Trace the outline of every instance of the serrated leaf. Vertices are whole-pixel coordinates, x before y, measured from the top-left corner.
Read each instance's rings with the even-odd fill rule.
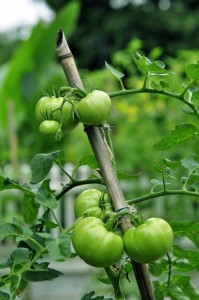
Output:
[[[69,234],[62,233],[56,238],[52,237],[52,236],[47,239],[46,242],[46,246],[48,250],[50,255],[54,260],[59,261],[63,261],[70,257],[71,251],[70,249],[71,245],[71,235]]]
[[[152,62],[149,66],[149,70],[148,68],[149,74],[149,76],[155,76],[157,75],[162,76],[166,76],[170,74],[172,72],[167,71],[164,69],[165,65],[164,62],[160,61],[156,61]]]
[[[111,66],[111,65],[106,62],[105,61],[105,65],[111,72],[116,78],[120,79],[124,77],[124,74],[119,71]]]
[[[26,193],[25,195],[24,193],[23,204],[23,217],[24,221],[28,224],[32,223],[36,218],[38,213],[39,207],[39,206],[35,201],[35,195],[31,195]]]
[[[170,159],[166,158],[161,158],[161,160],[164,164],[165,165],[172,169],[173,171],[177,169],[180,164],[180,161],[171,161]]]
[[[194,220],[195,221],[174,221],[170,222],[170,224],[175,234],[181,236],[186,236],[194,243],[197,248],[199,248],[199,237],[198,233],[199,229],[199,222]]]
[[[181,165],[185,168],[189,170],[193,170],[199,168],[199,163],[192,158],[185,158],[181,160]]]
[[[29,250],[26,248],[18,248],[14,250],[11,254],[10,258],[13,264],[14,263],[16,265],[24,263],[28,260],[29,256]]]
[[[176,125],[175,130],[170,132],[166,137],[162,138],[159,142],[154,145],[155,148],[159,150],[164,150],[169,148],[178,144],[181,144],[195,139],[197,135],[197,131],[196,127],[191,124],[178,124],[180,125]]]
[[[178,299],[185,299],[198,300],[199,298],[199,294],[195,287],[190,283],[190,277],[188,276],[178,275],[174,275],[176,276],[173,276],[171,281],[173,286],[177,287],[183,292],[179,294],[182,295],[181,298],[175,298]]]
[[[188,77],[194,81],[198,79],[199,79],[199,64],[191,64],[187,66],[185,70],[186,73]]]
[[[20,190],[30,193],[32,192],[26,187],[28,186],[21,184],[18,182],[14,180],[0,176],[0,191],[1,191],[9,189],[15,189]]]
[[[158,277],[167,270],[168,266],[168,264],[167,260],[163,259],[160,260],[149,264],[149,270],[153,276]]]
[[[21,234],[21,232],[15,225],[8,223],[4,224],[1,224],[0,227],[0,241],[4,239],[9,236],[16,236]]]
[[[37,194],[35,198],[36,203],[43,205],[45,207],[49,208],[53,210],[53,209],[57,208],[58,204],[58,203],[54,195],[50,193],[43,189],[39,189]]]
[[[85,156],[79,161],[78,166],[86,165],[93,169],[98,169],[99,167],[95,157],[93,154],[89,154]]]
[[[48,269],[43,271],[35,270],[30,270],[23,273],[22,278],[27,281],[33,282],[48,281],[52,280],[62,275],[62,273],[56,270],[49,268]]]
[[[53,163],[53,161],[59,157],[60,153],[60,151],[56,151],[48,154],[44,153],[40,153],[35,156],[31,161],[30,164],[32,173],[32,177],[31,182],[33,183],[37,183],[43,180],[48,174],[52,167]]]
[[[147,74],[149,69],[149,64],[150,66],[151,62],[147,57],[143,56],[142,56],[138,53],[136,53],[136,54],[138,58],[138,60],[133,54],[133,59],[138,68],[139,71],[144,74]]]

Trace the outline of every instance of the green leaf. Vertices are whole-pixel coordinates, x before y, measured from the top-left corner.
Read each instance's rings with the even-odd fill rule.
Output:
[[[120,79],[124,77],[124,74],[114,68],[109,64],[106,62],[105,61],[105,65],[111,72],[116,78]]]
[[[12,180],[8,178],[6,178],[2,176],[0,176],[0,191],[6,190],[9,189],[14,189],[21,190],[26,192],[31,193],[31,192],[27,187],[26,185],[22,185],[18,182],[14,180]]]
[[[28,261],[29,255],[29,250],[26,248],[18,248],[14,250],[11,254],[10,258],[13,264],[14,263],[16,265],[24,263],[27,261]]]
[[[199,64],[191,64],[187,66],[185,70],[186,73],[188,77],[194,81],[198,80],[199,78]]]
[[[21,234],[21,231],[17,228],[18,227],[14,225],[9,223],[5,223],[7,224],[1,224],[0,227],[0,241],[4,239],[9,236],[16,236]]]
[[[91,168],[94,169],[98,169],[99,167],[95,157],[93,154],[89,154],[85,156],[79,161],[78,166],[87,165]]]
[[[185,158],[183,159],[182,159],[181,163],[183,167],[189,170],[193,170],[199,168],[199,163],[192,158]]]
[[[131,174],[123,173],[122,171],[118,170],[117,171],[117,178],[122,180],[125,179],[131,179],[135,177],[140,175],[140,173],[136,174]]]
[[[35,195],[31,195],[26,193],[24,196],[23,201],[23,217],[24,221],[28,224],[32,223],[36,218],[38,213],[39,207],[39,206],[35,201]]]
[[[199,248],[199,237],[198,233],[199,229],[199,222],[194,220],[195,221],[174,221],[170,222],[170,224],[176,236],[177,235],[182,236],[186,236],[194,243],[197,248]]]
[[[191,101],[194,103],[198,103],[199,101],[199,90],[195,91],[192,93]]]
[[[104,298],[104,296],[102,296],[92,297],[96,294],[95,293],[94,291],[91,292],[86,294],[80,299],[83,300],[114,300],[111,298]]]
[[[165,65],[164,62],[160,61],[156,61],[152,62],[149,66],[149,70],[148,68],[149,74],[149,76],[155,76],[157,75],[162,76],[166,76],[170,74],[172,72],[167,71],[164,69]]]
[[[70,249],[71,245],[71,236],[70,234],[62,233],[57,237],[55,239],[53,236],[49,237],[46,241],[46,246],[48,250],[50,255],[54,260],[59,261],[63,261],[70,257],[71,251]]]
[[[171,85],[167,82],[161,80],[160,83],[160,84],[163,89],[171,87],[169,86]]]
[[[170,286],[169,284],[168,289],[168,296],[172,297],[171,298],[171,299],[182,300],[198,300],[199,298],[199,294],[195,287],[190,283],[190,276],[176,275],[171,278]]]
[[[184,271],[186,267],[187,270],[191,270],[196,269],[194,270],[199,270],[199,250],[195,250],[183,249],[180,247],[176,245],[174,245],[173,248],[173,255],[178,259],[176,263],[173,264],[176,269],[182,268],[180,270]]]
[[[133,59],[138,68],[139,71],[144,74],[147,74],[149,69],[149,64],[150,66],[151,62],[147,57],[143,56],[142,56],[138,53],[135,54],[137,55],[138,59],[134,56],[136,55],[133,55]]]
[[[44,189],[39,189],[37,194],[35,198],[36,203],[43,205],[45,207],[49,208],[53,210],[53,209],[57,208],[58,204],[58,203],[54,195],[48,192]]]
[[[164,259],[160,259],[162,260],[159,260],[155,262],[149,264],[149,270],[153,276],[158,277],[168,269],[168,261]]]
[[[10,299],[10,295],[7,293],[5,293],[0,291],[0,300],[9,300]]]
[[[154,145],[155,148],[159,150],[164,150],[173,146],[187,142],[195,139],[197,135],[197,131],[196,127],[191,124],[178,124],[180,125],[176,125],[175,130],[170,132],[167,137],[162,138],[159,142]]]
[[[27,281],[33,282],[48,281],[52,280],[62,275],[62,273],[56,270],[49,268],[46,270],[40,270],[42,271],[36,270],[30,270],[23,273],[22,278]]]
[[[110,285],[111,284],[111,280],[107,277],[97,277],[97,280],[103,283],[104,284]]]
[[[165,294],[165,286],[163,285],[158,281],[155,281],[153,282],[154,290],[155,299],[162,300],[166,299],[164,298]]]
[[[32,177],[31,182],[33,183],[37,183],[41,181],[47,176],[53,165],[54,160],[58,158],[60,154],[60,151],[56,151],[48,154],[44,153],[37,154],[31,161],[30,164],[32,172]]]

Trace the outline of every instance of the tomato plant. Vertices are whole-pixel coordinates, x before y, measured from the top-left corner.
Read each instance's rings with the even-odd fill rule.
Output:
[[[70,130],[74,128],[75,128],[78,123],[78,119],[73,112],[73,103],[64,99],[63,97],[55,97],[45,96],[38,100],[35,110],[36,121],[37,120],[39,124],[45,120],[47,119],[51,119],[58,122],[62,124],[62,129],[65,130]]]
[[[90,190],[86,190],[79,194],[74,203],[74,210],[76,218],[83,216],[83,215],[96,217],[100,218],[104,218],[103,217],[107,211],[108,207],[110,210],[111,206],[110,201],[110,196],[106,193],[96,189],[88,189]]]
[[[76,252],[86,263],[92,266],[99,267],[106,267],[110,266],[118,261],[121,257],[123,253],[124,247],[123,241],[121,237],[117,234],[113,232],[107,230],[104,223],[99,218],[93,217],[88,217],[79,221],[75,227],[73,231],[72,240],[73,245]]]
[[[104,123],[111,109],[111,98],[144,93],[171,98],[188,107],[184,111],[189,117],[199,119],[199,112],[197,104],[199,100],[198,86],[199,72],[198,64],[189,64],[185,70],[188,83],[182,82],[182,91],[176,92],[165,80],[170,74],[162,61],[153,61],[141,54],[132,55],[134,62],[144,77],[140,88],[126,89],[122,80],[123,74],[106,63],[107,67],[118,81],[122,89],[111,92],[94,91],[86,95],[85,91],[81,90],[82,85],[76,70],[70,70],[72,57],[67,47],[65,56],[61,50],[60,60],[64,60],[63,65],[70,60],[64,70],[72,87],[60,87],[60,97],[44,97],[38,101],[35,112],[41,131],[45,133],[53,133],[61,127],[72,128],[77,124],[76,113],[81,122],[85,124],[84,128],[94,153],[81,159],[72,172],[68,172],[65,167],[66,159],[62,151],[58,150],[50,153],[39,153],[29,162],[32,174],[31,180],[22,183],[5,176],[0,176],[0,191],[19,190],[23,197],[23,210],[17,213],[18,218],[11,218],[8,223],[0,223],[0,240],[13,240],[17,246],[5,261],[1,261],[0,268],[4,271],[0,281],[0,299],[14,300],[23,292],[29,282],[57,279],[62,273],[50,267],[48,261],[64,261],[72,258],[76,255],[88,264],[99,268],[103,267],[107,277],[102,278],[101,282],[110,283],[116,300],[127,299],[125,287],[121,285],[122,280],[131,281],[129,274],[134,272],[141,299],[147,300],[168,298],[197,300],[199,296],[198,292],[192,283],[190,272],[198,270],[199,262],[199,249],[198,232],[199,224],[197,220],[173,221],[168,222],[159,218],[150,218],[142,225],[142,214],[146,206],[152,211],[151,201],[167,195],[168,201],[172,201],[174,195],[179,195],[191,199],[193,207],[197,207],[199,195],[198,177],[199,171],[199,158],[194,154],[190,157],[180,158],[176,161],[163,157],[154,168],[157,177],[151,180],[151,185],[147,194],[138,197],[134,196],[132,174],[124,174],[118,170],[115,161],[109,126]],[[164,150],[180,144],[190,143],[198,138],[199,130],[190,120],[190,123],[181,123],[154,145],[157,150]],[[68,192],[83,185],[86,189],[74,201],[74,208],[77,219],[67,226],[61,215],[56,214],[62,200],[67,201]],[[57,188],[53,190],[51,186],[56,177],[48,178],[54,163],[62,175]],[[85,164],[92,171],[83,178],[78,177],[79,168]],[[109,191],[110,200],[106,193],[88,187],[92,186],[103,186],[102,190]],[[90,299],[96,293],[91,292],[81,299]],[[57,38],[58,45],[64,41],[63,35]],[[120,185],[128,180],[127,188],[123,184],[125,196]],[[128,188],[130,189],[133,195],[132,199],[128,199]],[[178,238],[173,246],[173,232]],[[190,242],[184,246],[182,237]],[[148,204],[144,207],[140,205],[141,201]],[[177,188],[173,183],[174,179],[177,183]],[[149,272],[145,263],[149,263]],[[104,299],[102,295],[95,299]],[[130,135],[130,140],[135,141]]]
[[[168,223],[164,220],[160,218],[150,218],[143,224],[135,228],[128,229],[123,238],[126,252],[130,257],[132,259],[137,262],[142,263],[149,263],[158,259],[166,254],[171,248],[173,244],[173,233],[172,229]]]
[[[79,118],[82,123],[88,125],[99,125],[103,123],[107,118],[110,112],[112,105],[111,100],[107,93],[106,93],[102,91],[95,90],[90,93],[84,98],[80,101],[78,103],[76,107]]]
[[[51,135],[55,134],[58,130],[60,126],[60,125],[57,121],[51,120],[45,120],[41,122],[39,126],[39,131],[44,134],[47,135]]]

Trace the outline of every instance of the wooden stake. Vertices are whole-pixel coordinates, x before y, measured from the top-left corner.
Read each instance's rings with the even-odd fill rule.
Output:
[[[124,209],[127,205],[123,193],[120,186],[111,161],[107,147],[106,143],[105,143],[99,126],[87,126],[85,130],[97,161],[104,181],[112,199],[113,205],[115,210]],[[64,34],[62,30],[59,30],[57,35],[56,44],[57,55],[67,79],[69,86],[73,87],[77,87],[83,90],[84,88],[77,69],[75,63],[73,56],[70,50]],[[135,276],[142,300],[150,300],[154,299],[152,286],[149,277],[148,271],[146,265],[142,265],[135,262],[131,262],[133,267]],[[129,227],[133,227],[128,217],[121,218],[121,231],[124,233]]]

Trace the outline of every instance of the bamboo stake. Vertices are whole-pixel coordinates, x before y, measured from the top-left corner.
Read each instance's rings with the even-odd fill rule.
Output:
[[[112,165],[106,143],[105,143],[99,126],[89,126],[85,128],[85,129],[92,148],[99,166],[101,173],[106,185],[112,199],[115,211],[125,208],[127,204],[120,186],[114,169]],[[56,41],[56,45],[57,55],[59,60],[67,79],[69,86],[73,87],[77,87],[83,90],[84,88],[81,80],[72,54],[70,50],[64,34],[62,30],[59,30],[57,36]],[[142,300],[150,300],[154,299],[152,286],[150,280],[148,272],[146,265],[143,265],[132,261],[132,264],[134,271],[135,276]],[[121,230],[123,233],[132,225],[128,217],[124,217],[121,221]]]

